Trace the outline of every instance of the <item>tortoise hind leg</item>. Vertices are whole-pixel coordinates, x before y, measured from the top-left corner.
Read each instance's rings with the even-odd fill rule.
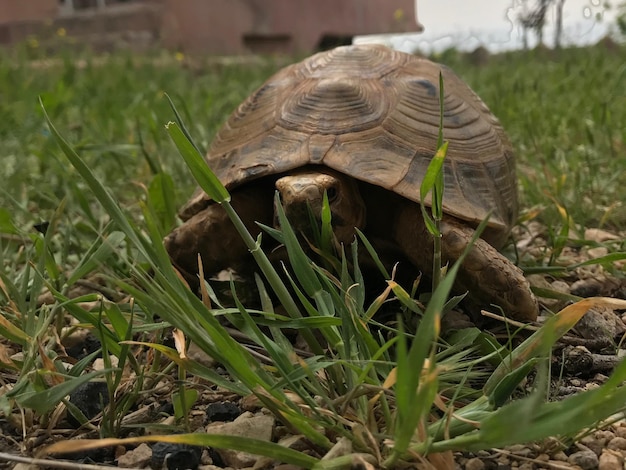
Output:
[[[473,245],[461,266],[456,279],[454,289],[458,293],[468,292],[466,299],[474,309],[493,309],[492,305],[500,306],[507,317],[521,321],[532,321],[536,319],[538,312],[537,302],[522,271],[483,239],[479,238]],[[424,224],[420,211],[410,204],[398,213],[402,222],[394,225],[401,228],[395,235],[395,239],[411,261],[426,274],[432,272],[433,248],[432,240]],[[443,263],[455,263],[470,242],[474,232],[472,228],[451,218],[445,218],[442,222],[442,253]]]

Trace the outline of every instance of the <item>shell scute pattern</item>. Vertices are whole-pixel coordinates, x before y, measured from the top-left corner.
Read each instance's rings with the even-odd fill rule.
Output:
[[[259,177],[283,173],[306,165],[321,164],[358,179],[393,191],[406,198],[418,202],[420,185],[425,171],[436,150],[439,121],[439,73],[444,79],[444,138],[450,142],[444,168],[444,210],[449,214],[475,225],[491,214],[490,225],[492,230],[507,234],[517,212],[516,177],[511,146],[498,121],[473,91],[446,67],[380,46],[349,46],[318,54],[284,69],[271,78],[238,108],[218,134],[207,156],[207,162],[226,186],[231,189]],[[208,196],[197,194],[182,212],[193,212],[192,204],[206,205]]]

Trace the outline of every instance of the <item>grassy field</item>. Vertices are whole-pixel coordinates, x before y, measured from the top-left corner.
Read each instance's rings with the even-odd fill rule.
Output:
[[[381,457],[387,468],[415,453],[496,447],[562,433],[576,436],[580,427],[621,407],[625,392],[619,386],[626,373],[622,366],[610,388],[562,405],[519,401],[500,408],[526,374],[581,312],[573,308],[537,334],[541,341],[514,350],[511,355],[524,373],[511,377],[498,366],[484,386],[473,389],[465,382],[476,380],[473,367],[484,372],[487,351],[495,358],[501,353],[476,329],[442,349],[428,346],[438,337],[436,316],[447,298],[446,292],[434,295],[416,335],[425,341],[413,341],[410,347],[401,339],[384,341],[357,322],[345,332],[337,320],[353,313],[338,293],[345,293],[355,280],[338,273],[340,288],[336,293],[330,279],[315,271],[308,272],[332,294],[324,295],[313,289],[311,304],[327,313],[329,306],[336,313],[286,322],[288,328],[319,328],[322,336],[340,350],[331,365],[320,359],[316,337],[308,338],[317,358],[307,358],[304,372],[296,370],[288,341],[280,332],[272,315],[258,319],[273,331],[271,341],[242,313],[241,319],[231,310],[221,312],[265,348],[281,374],[257,362],[208,317],[206,305],[184,290],[168,265],[158,239],[175,225],[174,209],[186,201],[196,185],[164,126],[175,117],[163,94],[170,95],[199,148],[206,149],[219,126],[243,99],[284,63],[284,59],[251,64],[204,62],[165,54],[143,57],[120,54],[104,59],[59,57],[31,59],[27,45],[20,54],[0,56],[0,173],[1,333],[11,341],[2,343],[4,394],[0,396],[0,411],[7,416],[16,410],[31,410],[42,427],[90,363],[80,361],[67,376],[61,369],[59,351],[52,339],[68,334],[68,312],[81,326],[89,325],[106,349],[141,378],[129,385],[111,364],[105,364],[113,418],[101,422],[95,436],[118,437],[123,415],[139,403],[141,392],[173,372],[155,360],[141,368],[140,353],[132,353],[119,341],[132,338],[161,343],[165,326],[174,325],[221,362],[236,380],[228,380],[191,362],[180,361],[173,350],[151,346],[180,366],[173,392],[179,399],[176,411],[181,428],[190,430],[185,414],[198,397],[185,390],[187,371],[240,395],[263,389],[264,404],[323,450],[332,444],[317,427],[319,421],[336,435],[354,439],[357,450],[365,445],[349,431],[345,420],[294,414],[297,408],[281,390],[287,382],[307,405],[314,406],[312,395],[339,416],[338,396],[350,395],[350,419],[367,424],[373,440],[394,437],[397,448]],[[439,58],[466,80],[501,120],[517,151],[522,224],[538,220],[546,230],[547,255],[539,259],[523,259],[522,264],[541,267],[567,244],[578,248],[586,228],[603,228],[617,234],[626,229],[626,50],[589,49],[519,52],[491,57],[486,65],[475,65],[466,57],[450,51]],[[483,434],[472,434],[459,422],[450,437],[439,428],[445,420],[431,423],[427,431],[434,441],[411,441],[418,422],[424,424],[436,393],[448,397],[451,389],[470,419],[484,422]],[[106,276],[102,293],[112,291],[118,303],[104,303],[89,294],[80,300],[98,303],[94,314],[83,304],[65,298],[78,280],[96,273]],[[89,183],[84,171],[63,155],[38,103],[40,95],[53,125],[71,145],[98,181]],[[395,400],[367,395],[366,391],[387,389],[398,371]],[[284,460],[309,468],[315,463],[306,456],[285,453]],[[417,308],[400,289],[396,292],[405,313]],[[585,417],[573,414],[563,423],[558,414],[566,409],[587,410]],[[353,383],[366,384],[364,395],[353,397],[346,387]],[[313,373],[323,369],[332,386],[321,387]],[[623,260],[624,240],[606,246]],[[395,348],[405,352],[410,361],[387,357]],[[45,290],[53,294],[47,306],[38,301]],[[528,423],[509,435],[511,421]],[[114,393],[120,382],[131,391],[124,395]],[[272,455],[275,448],[245,448]],[[21,345],[23,356],[15,360],[7,358],[18,350]],[[360,314],[369,319],[370,309],[360,305]],[[415,399],[429,403],[415,412]],[[529,417],[529,406],[538,413],[534,422]],[[612,267],[614,275],[623,277],[623,269]],[[345,345],[353,340],[359,347],[352,350]],[[434,370],[436,359],[447,365]],[[219,445],[208,438],[201,445]],[[351,368],[352,361],[368,365]],[[226,444],[246,447],[235,440]],[[113,199],[98,184],[109,189]]]
[[[1,177],[5,183],[0,200],[20,227],[48,218],[63,196],[73,194],[72,186],[81,183],[67,178],[70,170],[57,154],[43,121],[36,96],[43,95],[51,118],[93,167],[102,181],[124,200],[126,196],[132,201],[140,190],[132,182],[150,182],[150,161],[157,162],[175,179],[178,203],[183,203],[193,185],[162,128],[172,115],[162,93],[169,93],[183,112],[196,142],[203,148],[207,147],[216,130],[238,103],[269,76],[280,65],[200,65],[191,70],[173,60],[141,60],[117,56],[110,59],[105,66],[90,64],[89,59],[79,67],[71,59],[49,66],[33,66],[6,58],[0,64],[0,92],[3,96],[0,135],[3,140]],[[555,201],[567,209],[577,225],[626,229],[626,175],[624,171],[626,106],[626,69],[622,60],[623,52],[609,52],[601,48],[566,50],[551,59],[544,55],[515,53],[494,57],[487,66],[474,66],[456,54],[441,58],[473,87],[502,121],[518,153],[523,208],[534,213],[538,208],[542,220],[550,225],[560,223],[560,217],[554,209]]]

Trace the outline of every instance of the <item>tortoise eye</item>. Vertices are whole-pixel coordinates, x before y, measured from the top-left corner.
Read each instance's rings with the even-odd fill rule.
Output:
[[[327,197],[329,202],[332,202],[337,198],[338,194],[336,187],[332,186],[328,188],[327,187],[326,194],[327,192]]]

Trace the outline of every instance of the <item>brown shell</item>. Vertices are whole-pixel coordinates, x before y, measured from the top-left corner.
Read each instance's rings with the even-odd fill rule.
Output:
[[[231,189],[263,176],[282,173],[307,165],[324,165],[355,178],[389,189],[417,203],[424,173],[436,150],[440,114],[439,95],[439,73],[444,77],[444,139],[450,142],[444,166],[444,210],[459,219],[476,223],[491,214],[490,227],[503,234],[509,230],[517,215],[517,199],[514,155],[510,143],[498,121],[475,93],[447,67],[375,44],[342,47],[315,55],[302,62],[283,68],[240,105],[217,134],[206,158],[207,163],[226,186]],[[181,211],[181,217],[186,220],[211,202],[206,194],[198,192]]]

